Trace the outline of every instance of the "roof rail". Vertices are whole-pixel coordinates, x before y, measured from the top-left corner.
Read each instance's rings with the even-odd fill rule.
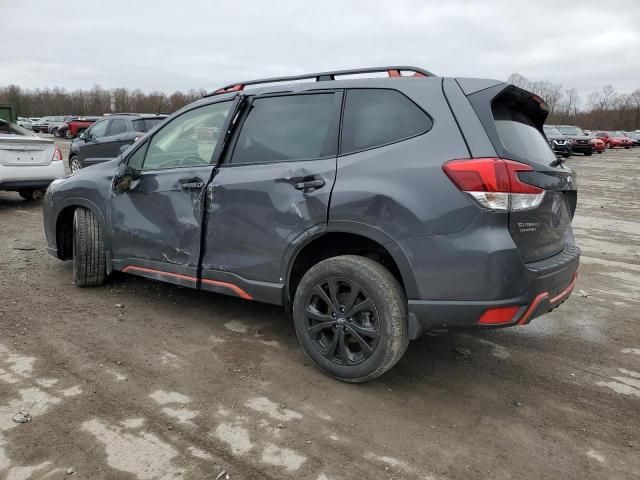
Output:
[[[432,77],[437,76],[426,70],[412,66],[384,66],[382,67],[372,67],[356,69],[331,71],[292,76],[280,77],[276,77],[239,82],[225,86],[205,95],[205,97],[226,93],[241,91],[248,85],[256,85],[260,84],[286,82],[316,78],[315,81],[334,81],[336,76],[357,75],[357,74],[387,72],[389,77],[401,77],[403,71],[413,72],[413,77]]]

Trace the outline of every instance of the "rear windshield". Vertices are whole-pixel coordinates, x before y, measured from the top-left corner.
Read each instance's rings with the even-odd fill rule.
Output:
[[[159,123],[165,119],[163,118],[147,118],[143,119],[139,119],[133,121],[134,130],[140,132],[146,132],[150,130]]]
[[[557,160],[547,141],[532,119],[533,109],[538,108],[529,97],[527,98],[513,91],[508,90],[496,98],[492,105],[492,110],[497,132],[507,154],[515,159],[522,158],[536,163],[549,164]]]
[[[31,132],[17,125],[1,120],[0,121],[0,135],[6,135],[29,136],[35,136]]]

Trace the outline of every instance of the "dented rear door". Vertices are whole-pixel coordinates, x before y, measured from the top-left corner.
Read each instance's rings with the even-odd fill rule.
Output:
[[[229,282],[241,287],[251,298],[279,304],[287,255],[302,238],[325,229],[331,192],[335,181],[338,134],[342,96],[342,91],[309,92],[265,95],[251,98],[245,108],[224,160],[209,187],[210,207],[206,213],[202,273],[202,288],[217,290],[222,287],[211,281]]]

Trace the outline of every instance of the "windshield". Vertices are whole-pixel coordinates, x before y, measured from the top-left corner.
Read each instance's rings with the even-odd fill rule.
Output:
[[[553,127],[544,127],[544,132],[547,136],[552,135],[557,136],[561,136],[562,134],[557,128]]]
[[[566,135],[576,135],[583,136],[584,132],[578,127],[572,126],[560,126],[556,128],[563,134]]]

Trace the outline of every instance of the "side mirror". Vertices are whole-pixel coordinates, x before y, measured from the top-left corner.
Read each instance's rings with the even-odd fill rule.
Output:
[[[84,130],[83,132],[82,132],[78,135],[78,139],[79,138],[83,140],[87,139],[86,138],[86,134]]]
[[[118,167],[113,179],[112,186],[113,191],[117,193],[124,193],[133,189],[138,184],[139,172],[122,162]]]

